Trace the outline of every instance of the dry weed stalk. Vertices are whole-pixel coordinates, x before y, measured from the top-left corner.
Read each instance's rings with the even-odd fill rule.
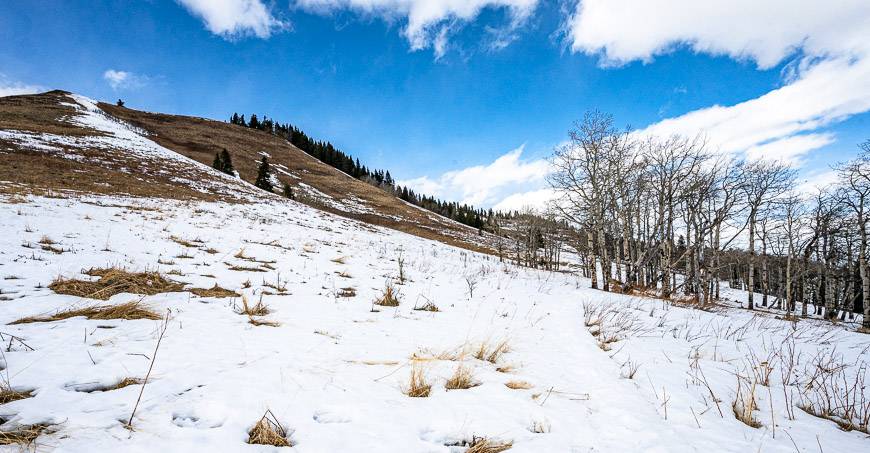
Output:
[[[737,387],[735,399],[732,404],[732,408],[736,419],[753,428],[758,428],[762,426],[760,422],[755,418],[753,412],[757,409],[757,405],[755,396],[757,383],[754,379],[750,384],[746,378],[737,374]]]
[[[127,429],[132,430],[133,428],[132,422],[139,404],[140,402],[157,357],[157,354],[163,338],[168,327],[170,312],[167,310],[166,314],[159,328],[158,338],[151,359],[148,370],[142,382],[142,386],[128,421],[125,426]]]

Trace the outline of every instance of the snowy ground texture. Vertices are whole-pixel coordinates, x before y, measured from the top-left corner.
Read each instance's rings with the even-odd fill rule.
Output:
[[[389,230],[378,229],[282,200],[245,205],[94,198],[58,199],[30,197],[26,203],[0,204],[0,333],[22,338],[3,345],[3,376],[16,390],[33,390],[34,396],[0,406],[3,430],[44,422],[52,425],[35,443],[35,449],[62,451],[271,451],[277,447],[247,445],[248,432],[268,408],[291,433],[292,449],[300,451],[459,452],[467,448],[453,445],[480,435],[513,443],[512,452],[868,451],[867,434],[839,429],[838,425],[794,407],[814,394],[801,388],[816,359],[833,352],[847,376],[860,375],[856,363],[867,356],[868,336],[813,321],[791,322],[734,309],[707,312],[586,289],[589,282],[572,275],[518,268],[488,257]],[[135,294],[120,294],[105,302],[55,294],[46,287],[57,277],[85,279],[84,269],[119,265],[131,271],[156,270],[192,288],[211,288],[215,283],[266,303],[272,312],[264,318],[280,326],[254,326],[239,312],[240,298],[208,298],[181,291],[144,297],[143,302],[170,319],[131,431],[124,428],[142,385],[107,391],[92,391],[130,377],[146,376],[161,321],[68,319],[61,321],[6,325],[20,318],[78,307],[143,299]],[[754,381],[757,429],[736,420],[732,406],[740,381],[744,398]],[[412,398],[403,394],[413,367],[423,369],[433,389],[427,398]],[[444,383],[460,365],[471,368],[478,385],[464,390],[445,390]],[[491,362],[473,357],[481,342],[496,345],[506,340],[510,350]],[[402,303],[397,307],[372,306],[387,284],[396,285]],[[783,358],[792,349],[796,358],[793,375],[782,381]],[[57,254],[38,245],[43,236],[56,242]],[[413,310],[427,302],[436,304],[440,312]],[[355,288],[355,297],[339,297],[342,288]],[[508,389],[510,381],[529,383],[528,388]],[[261,272],[230,269],[233,265],[265,269]],[[769,379],[752,378],[772,367]],[[400,266],[406,282],[399,285]]]

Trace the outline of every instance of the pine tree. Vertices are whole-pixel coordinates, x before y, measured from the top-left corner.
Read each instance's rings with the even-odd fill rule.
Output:
[[[284,182],[283,185],[283,189],[282,191],[284,196],[289,199],[295,199],[292,188],[288,183]]]
[[[257,177],[254,185],[257,187],[270,192],[273,192],[273,186],[271,180],[270,170],[270,166],[267,157],[263,156],[259,165]]]
[[[235,171],[231,159],[230,155],[226,149],[223,149],[220,155],[221,168],[220,166],[219,170],[229,175],[235,176]],[[216,164],[218,158],[216,156]]]
[[[222,172],[224,167],[223,162],[219,153],[215,153],[215,158],[213,162],[213,168]]]

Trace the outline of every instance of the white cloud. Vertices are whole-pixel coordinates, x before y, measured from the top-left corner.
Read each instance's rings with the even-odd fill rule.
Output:
[[[135,89],[143,87],[149,80],[147,76],[135,74],[131,72],[109,69],[104,72],[103,77],[113,90],[126,89]]]
[[[805,1],[783,0],[644,0],[581,0],[567,25],[572,50],[600,55],[606,64],[622,64],[635,60],[650,61],[655,56],[670,52],[678,45],[687,45],[697,52],[727,55],[734,58],[754,60],[762,68],[772,67],[800,48],[805,54],[817,56],[834,56],[853,55],[867,50],[870,3],[865,0]]]
[[[730,106],[715,105],[659,122],[642,131],[659,134],[706,134],[711,145],[729,153],[745,153],[751,157],[781,158],[797,165],[807,153],[832,143],[836,137],[823,131],[825,127],[870,109],[870,82],[870,2],[863,0],[840,0],[832,2],[777,0],[731,0],[727,1],[653,0],[638,2],[627,0],[582,0],[567,23],[568,35],[573,50],[599,56],[603,65],[620,65],[636,60],[647,62],[680,46],[687,46],[696,52],[728,56],[735,59],[754,61],[761,70],[793,58],[783,72],[783,86],[756,98]]]
[[[544,210],[549,202],[556,198],[557,193],[552,189],[546,188],[531,191],[512,194],[506,197],[498,203],[493,206],[493,209],[501,211],[521,211],[526,208],[530,208],[539,212]]]
[[[810,151],[823,147],[834,142],[834,135],[830,133],[816,133],[810,134],[796,135],[762,144],[751,147],[746,150],[746,156],[751,160],[769,160],[785,162],[795,167],[801,166],[803,156]]]
[[[820,61],[804,71],[796,81],[758,97],[732,106],[712,106],[659,122],[639,132],[665,135],[673,133],[692,135],[700,132],[706,134],[711,145],[729,153],[747,152],[756,156],[769,152],[774,152],[785,158],[798,157],[833,142],[834,138],[830,133],[801,134],[819,130],[853,115],[870,111],[870,58],[851,59],[843,58]]]
[[[31,94],[43,91],[45,91],[45,88],[37,85],[33,85],[10,81],[6,79],[5,75],[0,74],[0,97],[27,94]]]
[[[550,167],[546,160],[540,159],[525,161],[521,160],[524,145],[499,157],[488,165],[479,165],[444,173],[435,180],[425,177],[397,182],[401,185],[408,186],[420,193],[431,195],[447,200],[453,200],[481,207],[494,205],[519,189],[528,188],[538,188],[544,183]]]
[[[270,9],[260,0],[177,0],[192,14],[203,20],[207,29],[214,34],[230,39],[248,35],[252,35],[262,38],[268,38],[275,31],[287,27],[285,23],[275,18]]]
[[[391,20],[398,18],[406,19],[406,24],[403,30],[403,34],[409,42],[412,50],[419,50],[433,48],[438,59],[446,50],[449,34],[463,22],[473,21],[484,8],[505,8],[509,16],[509,23],[505,28],[493,33],[496,38],[493,47],[503,47],[514,30],[524,24],[535,9],[539,0],[297,0],[296,4],[310,12],[325,13],[343,9],[350,9]]]
[[[829,188],[835,186],[838,181],[838,177],[837,172],[831,169],[825,169],[808,172],[799,183],[796,192],[803,194],[815,194],[821,189]]]

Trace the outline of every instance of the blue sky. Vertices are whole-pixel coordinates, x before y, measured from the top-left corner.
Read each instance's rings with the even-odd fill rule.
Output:
[[[726,152],[788,159],[809,179],[825,182],[829,164],[856,154],[856,144],[870,137],[870,70],[870,8],[860,1],[843,0],[822,10],[811,2],[772,0],[764,7],[747,0],[712,2],[710,8],[692,8],[689,0],[649,0],[642,8],[628,0],[543,1],[539,0],[284,0],[10,1],[0,5],[0,94],[60,88],[105,100],[124,99],[131,108],[225,119],[234,111],[263,114],[298,125],[315,137],[326,138],[371,166],[390,169],[397,178],[438,196],[489,206],[514,207],[546,197],[544,160],[585,110],[596,108],[614,115],[618,123],[654,133],[706,133],[712,144]]]

